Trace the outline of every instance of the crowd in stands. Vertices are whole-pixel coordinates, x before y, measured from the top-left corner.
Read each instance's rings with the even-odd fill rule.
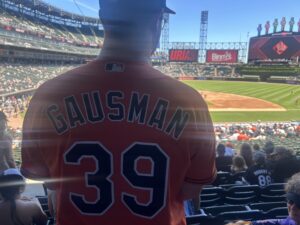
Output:
[[[260,146],[257,144],[251,145],[248,143],[243,143],[240,148],[234,153],[225,155],[226,151],[226,146],[220,143],[217,147],[217,151],[216,166],[218,171],[221,172],[229,173],[234,176],[234,182],[241,184],[255,184],[264,187],[274,182],[277,183],[283,183],[294,174],[300,171],[300,158],[295,154],[299,153],[280,145],[276,145],[271,141],[267,141],[264,146]],[[216,184],[222,184],[222,181],[218,180],[217,179]]]
[[[0,20],[0,29],[8,31],[16,32],[20,34],[29,35],[40,38],[45,40],[66,43],[73,45],[85,47],[90,47],[101,48],[103,40],[98,34],[96,29],[95,31],[91,26],[86,29],[81,29],[78,27],[73,27],[56,24],[54,23],[41,21],[34,18],[25,17],[25,15],[22,17],[18,16],[11,12],[3,11],[5,10],[1,9]]]
[[[285,138],[300,137],[300,126],[299,122],[261,122],[259,121],[255,123],[225,124],[216,124],[215,130],[217,141],[238,141],[265,140],[269,136],[276,137],[284,139]]]
[[[212,185],[208,185],[204,187],[200,196],[201,207],[197,209],[192,201],[185,202],[185,207],[188,224],[219,224],[252,225],[256,224],[273,225],[297,225],[300,221],[299,213],[300,207],[299,195],[300,175],[300,158],[296,156],[295,152],[280,143],[280,145],[276,145],[271,141],[267,141],[262,145],[243,142],[239,149],[232,149],[232,144],[218,144],[216,150],[217,152],[216,165],[218,171],[217,178]],[[229,221],[246,220],[235,223],[229,223]]]
[[[158,65],[154,67],[167,75],[171,75],[175,77],[196,77],[196,78],[200,77],[204,79],[204,78],[209,77],[240,77],[240,75],[239,74],[235,72],[234,67],[233,67],[229,65],[213,65],[194,63],[164,63],[166,64],[160,66]]]
[[[27,109],[30,98],[30,95],[20,93],[28,90],[36,88],[46,81],[53,78],[58,75],[74,67],[72,66],[59,66],[55,65],[39,66],[19,64],[1,64],[0,69],[0,96],[2,96],[0,99],[0,110],[4,111],[8,116],[8,117],[15,116],[21,112],[23,112]],[[14,95],[8,95],[14,93]]]

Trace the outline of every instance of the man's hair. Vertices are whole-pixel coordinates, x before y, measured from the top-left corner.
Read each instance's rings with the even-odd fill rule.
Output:
[[[294,174],[288,181],[285,187],[286,194],[287,193],[294,193],[300,195],[300,172],[299,172],[295,174]]]
[[[7,117],[3,111],[0,111],[0,120],[3,120],[8,121]]]
[[[260,148],[259,144],[255,143],[253,146],[253,149],[256,150],[260,150]]]
[[[225,152],[225,148],[226,148],[224,144],[218,144],[217,149],[218,156],[224,156]]]

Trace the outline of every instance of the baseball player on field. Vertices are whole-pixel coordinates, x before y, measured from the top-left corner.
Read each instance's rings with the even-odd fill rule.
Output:
[[[92,62],[61,75],[43,84],[35,93],[25,117],[22,150],[22,172],[27,178],[47,180],[47,187],[56,191],[56,212],[58,225],[91,225],[95,224],[112,225],[180,225],[186,224],[183,205],[183,201],[199,196],[202,186],[213,181],[216,175],[215,164],[215,143],[213,127],[207,106],[197,91],[178,81],[152,68],[148,61],[158,45],[164,13],[175,14],[166,5],[166,0],[100,0],[100,9],[99,13],[105,32],[104,45],[98,58]]]

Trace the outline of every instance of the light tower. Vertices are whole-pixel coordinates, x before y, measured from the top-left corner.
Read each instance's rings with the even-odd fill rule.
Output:
[[[199,60],[200,62],[204,62],[205,60],[205,50],[207,41],[208,25],[208,11],[202,11],[201,14],[200,32],[199,45]]]
[[[163,24],[161,36],[161,44],[160,49],[162,49],[162,51],[167,52],[168,48],[169,40],[169,14],[167,13],[166,12],[163,16]]]

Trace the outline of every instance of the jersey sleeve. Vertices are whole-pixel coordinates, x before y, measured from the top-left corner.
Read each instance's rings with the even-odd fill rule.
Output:
[[[186,174],[185,182],[199,184],[208,184],[214,181],[217,172],[215,163],[216,153],[215,148],[216,144],[214,131],[212,121],[206,104],[199,95],[198,97],[198,103],[191,113],[192,115],[192,119],[189,124],[188,135],[188,140],[190,152],[190,166]]]
[[[44,153],[46,150],[45,148],[47,144],[46,143],[49,137],[47,139],[47,129],[46,116],[44,112],[43,105],[43,101],[39,96],[34,96],[31,101],[27,112],[24,119],[23,128],[22,147],[21,152],[22,158],[21,171],[24,176],[31,179],[44,179],[49,177],[49,172],[46,164],[44,158],[45,158]]]

